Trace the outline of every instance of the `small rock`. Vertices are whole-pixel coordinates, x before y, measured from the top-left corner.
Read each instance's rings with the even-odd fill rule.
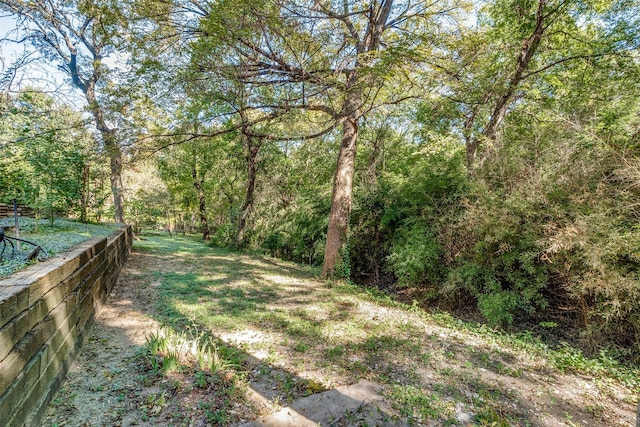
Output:
[[[456,419],[457,419],[459,423],[467,423],[471,421],[473,414],[469,413],[463,411],[463,406],[461,403],[457,403],[456,406]]]
[[[472,417],[472,415],[473,414],[461,412],[463,413],[459,413],[456,417],[459,423],[466,423],[471,421]]]

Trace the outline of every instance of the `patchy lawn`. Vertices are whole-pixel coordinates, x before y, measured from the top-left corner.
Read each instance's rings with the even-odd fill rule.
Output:
[[[275,260],[213,249],[191,238],[147,235],[135,243],[131,258],[81,353],[50,406],[45,425],[112,426],[116,425],[177,426],[232,425],[274,412],[301,397],[365,379],[381,384],[384,400],[378,404],[381,425],[471,426],[632,426],[640,390],[638,370],[621,366],[604,354],[598,359],[589,359],[569,346],[553,351],[531,334],[511,335],[461,322],[445,314],[430,315],[418,308],[400,304],[386,296],[343,283],[323,283],[315,278],[315,270]],[[367,425],[357,414],[351,413],[336,418],[331,425]]]

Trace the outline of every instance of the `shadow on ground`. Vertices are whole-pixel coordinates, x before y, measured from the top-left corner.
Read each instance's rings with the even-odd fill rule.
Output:
[[[298,412],[295,402],[320,396],[324,391],[366,380],[380,385],[380,399],[369,406],[347,395],[335,397],[345,403],[343,410],[318,420],[321,425],[349,426],[374,425],[616,426],[634,423],[629,396],[613,384],[602,384],[594,379],[560,374],[524,352],[512,351],[478,336],[435,324],[417,311],[365,295],[352,286],[336,284],[330,286],[315,279],[312,270],[274,260],[212,249],[192,239],[152,236],[135,244],[135,251],[109,305],[112,317],[98,319],[99,326],[74,372],[85,371],[84,380],[96,390],[97,412],[101,401],[108,416],[90,416],[84,421],[91,425],[230,425],[291,408]],[[197,330],[218,339],[235,361],[240,361],[238,394],[213,386],[198,387],[195,369],[164,376],[153,374],[140,356],[144,343],[143,335],[156,331],[162,325],[178,332]],[[74,388],[77,381],[71,375],[58,402],[77,402],[54,405],[48,426],[60,419],[55,412],[82,412],[79,398],[82,388]],[[117,372],[107,366],[121,355],[127,363]],[[149,323],[126,323],[124,319],[143,317]],[[119,342],[111,338],[116,336],[126,337]]]

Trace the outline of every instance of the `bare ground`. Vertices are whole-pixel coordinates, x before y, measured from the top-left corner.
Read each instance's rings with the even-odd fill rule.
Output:
[[[614,380],[557,372],[541,357],[504,347],[478,334],[471,334],[437,324],[411,310],[379,304],[352,294],[341,293],[312,278],[299,275],[295,267],[276,261],[234,254],[193,257],[174,256],[135,249],[65,381],[50,405],[43,426],[205,426],[238,424],[276,411],[300,397],[366,379],[382,383],[384,400],[379,405],[378,425],[597,426],[634,426],[636,395]],[[174,273],[203,273],[223,284],[226,293],[212,293],[222,308],[239,301],[224,300],[234,291],[244,288],[244,300],[250,299],[250,289],[271,289],[270,299],[260,307],[262,317],[254,323],[238,320],[236,326],[224,324],[211,332],[243,354],[247,385],[234,395],[218,396],[216,390],[196,386],[192,372],[173,373],[165,377],[150,376],[141,354],[148,334],[158,330],[158,275]],[[371,425],[371,421],[352,413],[336,418],[332,425]],[[221,399],[225,399],[225,413],[216,413],[214,406]],[[200,299],[190,309],[202,308],[208,300]],[[196,311],[184,317],[196,318]]]

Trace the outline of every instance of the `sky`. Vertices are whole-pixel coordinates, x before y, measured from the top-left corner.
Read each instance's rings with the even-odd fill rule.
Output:
[[[61,87],[64,83],[64,74],[58,70],[55,64],[38,61],[28,65],[19,71],[11,81],[10,91],[15,91],[25,87],[37,87],[45,91],[55,91]],[[0,17],[0,36],[3,40],[0,44],[0,53],[2,60],[0,64],[0,71],[4,77],[11,67],[25,52],[26,46],[16,43],[7,40],[7,34],[15,28],[15,20],[11,17]],[[4,78],[0,90],[6,90]]]
[[[20,69],[14,78],[10,80],[9,92],[16,92],[27,87],[31,87],[39,89],[50,94],[61,101],[79,110],[83,109],[86,103],[80,92],[71,86],[67,74],[58,68],[58,64],[54,62],[36,61]],[[0,19],[0,56],[0,91],[7,90],[5,77],[14,63],[31,47],[8,41],[7,36],[15,27],[15,18],[3,15]],[[122,64],[117,59],[108,57],[103,60],[106,65],[112,68]],[[37,54],[32,56],[36,58]]]

